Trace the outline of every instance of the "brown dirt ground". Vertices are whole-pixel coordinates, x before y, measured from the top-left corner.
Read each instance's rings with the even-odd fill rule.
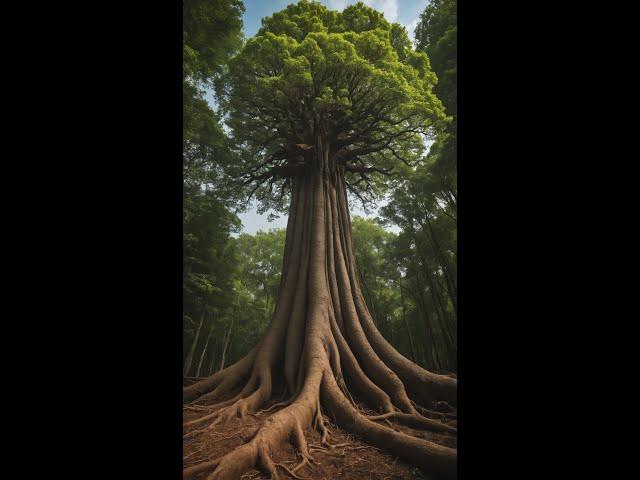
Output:
[[[317,480],[416,480],[421,479],[435,480],[417,468],[400,460],[392,454],[367,444],[336,426],[328,424],[331,433],[329,441],[334,444],[348,444],[331,450],[311,450],[311,454],[318,464],[314,465],[312,471],[307,465],[296,472],[300,477]],[[218,425],[209,432],[185,439],[183,443],[183,458],[184,468],[206,461],[214,459],[249,441],[262,423],[274,411],[250,416],[243,423],[238,419],[234,419],[225,425]],[[455,448],[457,439],[453,436],[431,432],[414,430],[410,428],[393,424],[393,428],[422,437],[439,444]],[[287,444],[285,449],[273,455],[274,462],[284,464],[291,468],[298,464],[300,460],[292,444]],[[252,470],[242,476],[241,480],[267,480],[269,476],[257,470]],[[319,445],[320,436],[315,432],[306,431],[310,449]],[[182,414],[185,422],[200,417],[203,413],[185,409]],[[283,479],[294,478],[281,468],[277,468]],[[204,473],[194,479],[201,480],[207,477],[208,473]],[[192,426],[189,430],[202,428],[208,424]]]

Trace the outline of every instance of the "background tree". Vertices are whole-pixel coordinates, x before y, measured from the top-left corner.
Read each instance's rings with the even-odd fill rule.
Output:
[[[455,372],[457,362],[455,302],[450,299],[437,252],[433,252],[433,244],[427,232],[416,231],[415,217],[424,218],[426,209],[422,201],[424,196],[404,192],[404,203],[400,204],[398,197],[387,209],[387,221],[402,228],[398,235],[386,230],[375,220],[355,217],[353,223],[354,251],[363,280],[363,289],[378,329],[402,354],[430,370],[442,373]],[[450,259],[448,266],[453,272],[455,279],[455,253],[451,249],[455,247],[454,229],[448,216],[443,218],[449,221],[442,224],[431,220],[441,248],[447,247],[446,253]],[[400,215],[413,214],[410,222]],[[409,212],[396,212],[392,207],[397,209],[401,207]]]
[[[273,314],[277,298],[285,246],[285,229],[273,229],[268,232],[259,231],[254,235],[241,234],[235,242],[237,250],[240,254],[236,276],[237,288],[243,297],[238,298],[238,316],[239,322],[236,326],[238,334],[230,352],[229,361],[234,362],[246,354],[252,347],[258,343],[268,324]]]
[[[275,308],[285,245],[285,229],[273,229],[268,232],[259,231],[254,235],[242,234],[235,238],[227,234],[229,229],[212,222],[210,226],[213,232],[227,235],[219,239],[224,248],[223,258],[224,276],[202,275],[210,290],[207,300],[207,316],[201,325],[196,317],[184,331],[185,347],[185,371],[189,360],[189,353],[193,347],[191,374],[196,376],[212,374],[245,355],[260,339],[267,326]],[[184,312],[201,311],[187,303],[195,296],[186,284]],[[204,239],[205,243],[215,245],[215,239]],[[199,342],[193,342],[200,326]],[[201,370],[197,371],[198,363],[202,363]],[[197,287],[201,282],[193,282]],[[210,212],[208,218],[213,218]]]
[[[231,304],[231,279],[234,262],[229,243],[231,233],[237,230],[240,224],[238,219],[231,211],[233,204],[223,176],[223,168],[233,157],[218,118],[205,99],[205,89],[210,88],[223,71],[227,61],[242,45],[241,18],[244,8],[241,2],[234,0],[190,0],[183,3],[183,261],[183,334],[185,356],[184,375],[196,374],[203,369],[202,364],[207,349],[199,345],[203,342],[209,346],[216,318],[220,319]]]
[[[433,70],[437,75],[439,80],[434,90],[443,103],[445,110],[452,118],[445,132],[441,133],[430,151],[430,166],[431,180],[437,187],[439,200],[445,204],[454,218],[457,210],[457,0],[432,0],[421,15],[415,31],[416,45],[417,50],[425,52],[429,56]]]
[[[229,171],[235,170],[267,206],[282,208],[288,199],[289,211],[281,278],[274,315],[261,340],[244,358],[184,390],[185,402],[213,403],[206,414],[184,425],[189,428],[208,423],[206,428],[189,432],[195,436],[219,423],[263,409],[276,389],[288,397],[283,408],[272,413],[250,441],[218,459],[186,468],[184,478],[212,469],[211,479],[236,478],[256,464],[278,477],[271,455],[291,438],[304,459],[292,472],[310,463],[304,430],[314,426],[322,435],[322,444],[329,445],[323,408],[348,430],[434,473],[455,476],[456,450],[401,432],[377,422],[384,420],[408,424],[412,427],[454,433],[456,428],[423,415],[434,400],[456,401],[456,380],[429,372],[401,355],[379,332],[366,305],[355,260],[350,217],[347,204],[347,189],[364,201],[380,195],[389,183],[387,176],[392,169],[405,170],[421,159],[425,140],[444,128],[447,120],[432,88],[436,80],[425,54],[412,50],[404,27],[389,24],[380,13],[359,3],[340,12],[330,11],[318,3],[302,1],[264,20],[262,28],[229,63],[229,69],[217,86],[236,155]],[[365,415],[353,396],[382,415]]]
[[[198,343],[201,339],[200,334],[210,331],[214,317],[223,315],[232,302],[232,281],[237,255],[230,242],[231,233],[239,228],[239,219],[224,206],[212,191],[202,190],[197,186],[185,186],[185,195],[183,205],[183,313],[185,325],[184,332],[185,351],[189,352],[185,361],[184,375],[193,374],[193,359]]]
[[[238,249],[242,252],[241,275],[244,280],[244,284],[256,293],[256,300],[262,303],[266,318],[270,318],[274,308],[280,281],[286,233],[284,229],[273,229],[268,232],[258,231],[254,236],[243,234],[237,239]]]
[[[426,367],[439,372],[455,372],[457,367],[457,170],[457,33],[456,0],[434,0],[426,7],[415,30],[416,49],[428,54],[432,67],[438,78],[434,91],[442,99],[445,110],[452,120],[436,137],[424,161],[410,171],[405,171],[392,193],[389,204],[380,210],[386,222],[398,226],[402,231],[394,242],[393,252],[397,262],[404,267],[403,291],[406,295],[408,316],[419,321],[413,325],[417,328],[421,325],[423,341],[415,343],[416,353]]]
[[[221,128],[218,115],[213,111],[205,98],[206,89],[211,89],[215,80],[220,77],[229,59],[242,45],[242,15],[244,11],[243,3],[239,0],[188,0],[183,3],[183,162],[185,182],[192,182],[214,180],[220,175],[219,167],[225,163],[228,150],[225,135]]]
[[[371,309],[372,316],[381,334],[395,346],[398,332],[397,317],[397,311],[400,307],[400,298],[395,279],[399,268],[391,260],[391,246],[395,235],[387,231],[375,221],[356,216],[353,221],[354,252],[361,277],[366,300]]]

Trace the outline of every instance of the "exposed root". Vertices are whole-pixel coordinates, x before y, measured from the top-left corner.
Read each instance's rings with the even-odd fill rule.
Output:
[[[419,405],[412,401],[412,403],[416,409],[419,413],[426,417],[436,417],[442,419],[453,419],[457,418],[457,414],[449,412],[441,412],[427,409]]]
[[[259,463],[266,472],[270,474],[272,480],[279,480],[279,476],[277,472],[276,465],[271,458],[264,447],[259,448]],[[214,478],[213,474],[210,478]]]
[[[187,480],[200,473],[205,472],[217,467],[221,460],[220,458],[214,460],[206,462],[201,463],[187,468],[183,470],[183,480]]]
[[[309,451],[315,451],[328,452],[328,449],[318,445],[309,444]]]
[[[213,480],[222,480],[239,478],[244,472],[258,465],[274,478],[278,478],[276,466],[268,453],[279,449],[286,440],[292,437],[303,458],[309,457],[301,425],[310,423],[317,403],[314,399],[318,396],[319,392],[322,370],[316,367],[315,372],[307,375],[304,388],[292,404],[268,417],[259,429],[251,441],[237,448],[221,458],[217,463],[210,465],[209,469],[215,469],[208,479]]]
[[[209,400],[214,400],[227,393],[250,374],[257,351],[259,350],[260,344],[258,344],[240,360],[234,364],[224,369],[217,372],[211,376],[186,387],[183,390],[183,399],[184,403],[194,403]]]
[[[314,426],[318,429],[320,434],[321,434],[321,444],[325,444],[327,438],[329,433],[329,431],[326,427],[321,413],[319,408],[318,408],[315,419],[315,424]]]
[[[396,420],[402,424],[410,427],[429,430],[436,432],[440,432],[457,433],[457,429],[449,425],[417,415],[406,414],[399,412],[392,412],[381,415],[365,417],[370,421],[383,420],[391,418]]]
[[[297,421],[296,423],[293,434],[295,444],[302,459],[302,462],[298,466],[293,469],[294,472],[301,468],[306,464],[309,465],[310,470],[314,470],[310,463],[311,462],[315,462],[314,458],[310,454],[308,449],[308,445],[303,432],[301,424]]]
[[[314,468],[312,464],[312,461],[314,461],[311,457],[307,456],[303,456],[302,460],[297,466],[292,469],[292,472],[295,472],[300,469],[304,467],[305,465],[308,466],[311,471],[314,471]]]
[[[456,463],[457,455],[455,450],[399,432],[378,424],[368,419],[353,408],[341,393],[333,377],[324,375],[321,392],[323,401],[328,405],[331,411],[342,425],[365,439],[373,445],[388,449],[400,457],[423,468],[429,472],[451,478],[455,478],[457,467]]]
[[[367,309],[357,276],[343,176],[345,168],[330,158],[330,149],[319,139],[315,148],[314,169],[296,179],[290,212],[280,290],[273,317],[260,343],[238,362],[223,370],[184,388],[186,409],[203,415],[184,423],[185,439],[209,432],[233,419],[239,419],[244,426],[249,415],[260,417],[261,424],[244,443],[217,458],[184,469],[183,478],[188,479],[198,474],[208,473],[207,480],[238,480],[257,467],[278,480],[279,468],[295,479],[306,480],[299,472],[307,467],[314,472],[312,452],[334,452],[339,456],[369,448],[386,450],[434,475],[451,478],[456,476],[456,450],[421,438],[422,433],[410,434],[397,430],[390,420],[414,429],[435,431],[445,435],[430,435],[450,444],[458,429],[445,423],[457,417],[448,404],[434,404],[435,411],[425,409],[413,401],[416,396],[422,405],[430,406],[443,399],[455,404],[457,380],[428,372],[400,355],[378,332]],[[370,444],[364,446],[343,440],[329,429],[329,418]],[[301,459],[294,467],[280,461],[276,454],[290,441]],[[283,396],[293,392],[292,397],[261,410],[272,397],[272,374],[277,385],[283,385]],[[305,430],[318,431],[320,439],[314,445],[307,442]],[[379,415],[367,416],[354,396],[368,406]],[[217,442],[234,437],[226,435],[213,441]]]
[[[293,402],[294,399],[289,399],[291,400],[276,403],[267,408],[262,410],[257,413],[261,414],[265,414],[279,407],[285,407],[289,405]]]
[[[336,449],[337,448],[346,447],[353,444],[347,442],[336,444],[331,444],[327,442],[329,446],[330,450]]]
[[[393,430],[397,432],[400,432],[400,430],[393,425],[388,419],[384,419],[384,422]]]
[[[357,451],[367,449],[380,450],[379,448],[372,446],[368,445],[364,445],[364,446],[353,447],[350,451]]]
[[[244,420],[248,414],[248,410],[250,403],[245,399],[241,399],[232,405],[223,409],[219,411],[217,417],[212,424],[213,425],[222,424],[226,423],[233,418],[238,418]]]
[[[197,412],[207,411],[209,412],[216,407],[205,405],[188,404],[183,406],[184,409],[192,411],[199,411]]]
[[[281,463],[276,463],[275,465],[283,469],[290,475],[295,478],[299,480],[307,480],[307,477],[301,477],[294,472],[296,471],[291,470],[285,465]]]
[[[341,361],[342,367],[360,394],[371,406],[384,412],[394,410],[390,398],[384,391],[368,378],[360,366],[347,341],[338,327],[335,316],[330,316],[330,324],[333,336],[336,342]],[[355,406],[355,401],[349,396]]]
[[[184,424],[184,427],[188,427],[204,423],[209,420],[213,420],[209,427],[209,429],[214,426],[220,424],[224,424],[233,418],[239,418],[243,421],[246,417],[251,404],[250,399],[239,399],[230,405],[219,409],[207,415],[188,422]]]

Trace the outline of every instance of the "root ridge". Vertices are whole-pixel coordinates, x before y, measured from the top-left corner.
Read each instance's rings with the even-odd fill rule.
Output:
[[[326,139],[318,138],[310,152],[310,167],[293,180],[294,184],[279,296],[272,319],[261,341],[245,357],[226,368],[183,389],[185,409],[200,417],[184,422],[184,440],[193,443],[206,441],[204,434],[222,427],[234,419],[244,426],[249,415],[255,417],[260,424],[251,439],[222,455],[184,469],[183,479],[208,472],[207,480],[237,480],[249,470],[260,468],[276,479],[282,471],[296,479],[305,479],[298,472],[307,466],[313,472],[311,452],[335,452],[339,447],[356,451],[368,448],[386,450],[440,478],[456,478],[457,450],[431,440],[447,443],[457,434],[457,428],[444,422],[454,423],[457,380],[428,372],[399,354],[380,334],[373,323],[360,288],[352,243],[343,165],[332,154]],[[289,442],[299,452],[300,462],[291,468],[277,456]],[[341,441],[329,420],[371,445],[359,446]],[[293,395],[265,408],[272,397],[274,383]],[[320,436],[319,441],[309,445],[305,432]],[[409,435],[391,422],[419,431]],[[362,405],[371,406],[373,415],[367,416]],[[433,410],[423,409],[420,405],[433,406]],[[450,403],[433,403],[443,399]]]

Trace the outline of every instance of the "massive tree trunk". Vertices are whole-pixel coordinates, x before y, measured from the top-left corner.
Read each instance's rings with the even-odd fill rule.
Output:
[[[286,238],[281,286],[272,320],[260,342],[244,358],[207,378],[184,389],[184,401],[210,405],[209,413],[184,425],[188,429],[200,425],[213,425],[260,410],[270,399],[275,388],[281,386],[289,396],[283,407],[269,417],[250,441],[220,458],[184,469],[184,479],[211,470],[210,479],[237,479],[246,471],[257,466],[270,473],[273,479],[278,476],[271,454],[291,438],[303,458],[300,467],[311,461],[305,438],[305,430],[317,428],[322,435],[322,444],[329,445],[323,410],[330,413],[342,427],[378,447],[386,449],[433,474],[451,478],[456,476],[456,450],[395,430],[377,422],[383,420],[392,420],[416,428],[455,433],[455,428],[421,415],[436,399],[456,403],[456,380],[426,371],[397,352],[376,329],[362,293],[354,257],[343,165],[330,157],[326,145],[318,140],[312,166],[294,178]],[[382,415],[367,416],[353,400],[354,396]],[[194,429],[187,434],[199,434]]]

